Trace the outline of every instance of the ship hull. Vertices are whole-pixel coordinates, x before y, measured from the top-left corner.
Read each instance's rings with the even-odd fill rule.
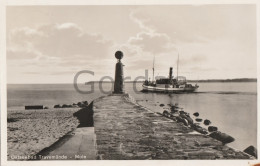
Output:
[[[189,87],[177,88],[167,88],[157,87],[142,85],[144,93],[145,92],[153,92],[168,93],[188,93],[195,92],[198,88],[197,86],[193,87]]]

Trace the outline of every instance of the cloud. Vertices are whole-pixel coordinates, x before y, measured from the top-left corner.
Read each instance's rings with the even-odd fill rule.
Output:
[[[67,82],[72,81],[74,76],[78,71],[85,70],[100,71],[99,74],[110,70],[106,67],[111,65],[105,65],[107,59],[111,59],[111,56],[113,50],[114,42],[105,38],[101,34],[88,33],[87,31],[83,31],[77,24],[71,23],[64,23],[62,24],[53,24],[43,25],[36,28],[21,27],[10,30],[10,32],[7,36],[7,52],[8,74],[8,80],[12,82],[63,82],[63,81]]]
[[[56,24],[56,28],[59,29],[76,29],[80,31],[82,31],[82,30],[77,24],[73,23],[65,23],[61,24]]]
[[[179,59],[179,63],[182,65],[188,65],[195,64],[199,64],[199,63],[207,61],[208,57],[205,55],[199,55],[195,54],[197,55],[192,55],[188,57],[186,57]]]
[[[129,36],[127,42],[122,44],[118,44],[117,47],[121,49],[127,56],[123,59],[126,63],[126,69],[138,71],[137,70],[151,69],[153,61],[155,55],[157,70],[166,63],[167,68],[172,65],[173,61],[161,62],[163,61],[156,58],[172,59],[173,53],[175,56],[177,50],[173,41],[167,34],[159,32],[152,26],[148,26],[149,19],[145,19],[145,17],[141,15],[138,10],[132,10],[129,15],[130,20],[134,23],[138,25],[140,31],[133,36]]]
[[[158,33],[154,33],[142,32],[138,34],[137,35],[137,36],[133,38],[130,38],[129,43],[130,45],[134,45],[138,46],[145,52],[150,52],[154,54],[158,54],[171,51],[173,45],[170,40],[170,39],[167,35]]]
[[[66,71],[44,71],[40,74],[53,75],[62,75],[75,74],[75,71],[68,70]],[[23,74],[30,75],[39,75],[39,72],[35,71],[25,71],[27,72],[22,72]]]
[[[153,59],[140,59],[140,60],[133,62],[135,63],[131,63],[125,67],[128,69],[131,70],[141,69],[143,70],[148,69],[152,69],[153,63]]]
[[[13,50],[9,50],[7,51],[8,57],[8,59],[32,59],[36,57],[37,57],[37,53],[30,51],[23,51],[19,50],[15,51]]]
[[[144,19],[144,17],[140,16],[140,12],[137,10],[132,10],[129,15],[130,20],[134,21],[132,22],[136,24],[137,24],[140,29],[140,32],[133,36],[129,36],[127,42],[122,44],[118,44],[117,47],[119,48],[128,55],[127,60],[132,63],[131,66],[135,66],[139,68],[143,68],[143,65],[136,65],[137,61],[141,63],[145,59],[149,61],[152,61],[154,55],[157,56],[163,56],[163,57],[171,55],[172,53],[176,51],[175,45],[174,43],[168,35],[164,33],[157,32],[155,28],[151,26],[146,26],[150,19]]]
[[[8,37],[7,50],[7,59],[22,58],[28,58],[28,53],[38,52],[34,55],[36,57],[40,55],[43,56],[56,57],[62,60],[66,60],[79,61],[79,59],[99,59],[107,57],[109,51],[113,44],[111,40],[106,39],[102,36],[98,34],[92,34],[85,32],[77,25],[73,23],[65,23],[61,24],[52,24],[41,26],[35,29],[25,27],[13,30]],[[19,52],[21,56],[16,56]],[[33,59],[33,54],[29,56]],[[74,58],[77,57],[77,59]]]
[[[129,18],[139,26],[139,28],[150,33],[153,33],[154,31],[154,29],[146,25],[145,22],[149,21],[148,20],[147,18],[146,20],[139,18],[137,18],[136,13],[136,11],[132,10],[129,15]]]
[[[176,47],[179,51],[179,73],[193,79],[196,72],[206,78],[210,76],[218,78],[238,76],[238,75],[251,77],[256,75],[256,44],[255,5],[208,5],[202,6],[180,5],[145,5],[143,6],[118,6],[76,7],[41,7],[36,10],[32,7],[16,7],[8,10],[7,33],[7,47],[8,79],[12,82],[38,82],[42,81],[49,82],[61,82],[73,78],[69,71],[91,70],[95,71],[95,78],[108,74],[114,76],[115,62],[114,54],[119,48],[125,55],[122,61],[125,65],[125,75],[143,74],[144,69],[149,69],[150,75],[153,61],[155,55],[155,74],[167,75],[171,65],[176,73],[178,53]],[[45,13],[51,13],[52,19]],[[213,67],[217,70],[209,70]],[[43,12],[35,12],[40,10]]]
[[[194,66],[196,67],[192,67],[191,66],[190,71],[205,72],[212,71],[216,71],[217,69],[213,67],[208,67]]]

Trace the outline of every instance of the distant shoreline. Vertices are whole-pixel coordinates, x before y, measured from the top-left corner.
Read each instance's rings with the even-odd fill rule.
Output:
[[[187,80],[187,82],[205,82],[209,83],[226,82],[257,82],[257,78],[237,78],[233,79],[213,79],[197,80]],[[54,84],[72,84],[70,83],[9,83],[6,85],[24,85],[29,84],[27,85],[33,84],[37,85]],[[133,82],[139,83],[143,83],[143,81],[125,81],[125,83],[135,83]],[[86,82],[89,83],[98,83],[101,81],[88,81],[90,82]],[[114,83],[111,81],[104,81],[101,83]],[[83,83],[78,83],[81,84],[85,84]]]
[[[208,83],[213,82],[257,82],[257,78],[237,78],[233,79],[214,79],[198,80],[187,80],[187,82],[210,82]],[[143,83],[143,81],[125,81],[125,83],[135,83],[133,82],[139,83]],[[103,83],[113,83],[110,81],[103,81]],[[101,82],[99,81],[90,81],[92,84],[92,82],[97,83]]]
[[[255,78],[239,78],[235,79],[215,79],[201,80],[186,80],[189,82],[257,82],[257,79]]]

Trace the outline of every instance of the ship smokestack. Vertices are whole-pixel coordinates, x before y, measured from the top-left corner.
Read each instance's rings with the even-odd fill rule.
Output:
[[[174,68],[170,67],[169,74],[169,79],[171,82],[172,78],[172,69]]]

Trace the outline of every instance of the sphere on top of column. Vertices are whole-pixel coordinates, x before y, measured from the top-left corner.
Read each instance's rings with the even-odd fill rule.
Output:
[[[115,53],[115,57],[120,61],[123,57],[123,52],[122,51],[118,51]]]

